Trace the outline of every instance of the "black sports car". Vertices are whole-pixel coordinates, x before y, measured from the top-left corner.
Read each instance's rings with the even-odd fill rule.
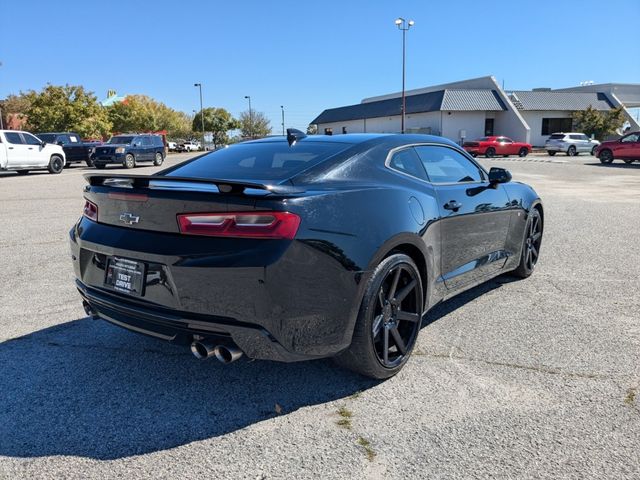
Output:
[[[457,145],[443,138],[423,135],[348,134],[337,136],[307,136],[291,129],[286,137],[274,137],[243,143],[200,156],[151,176],[87,174],[84,214],[69,233],[77,286],[88,315],[164,340],[188,344],[197,358],[215,356],[226,364],[244,354],[252,358],[290,361],[333,356],[339,364],[373,378],[388,378],[402,369],[414,347],[424,313],[435,304],[507,271],[524,278],[532,273],[540,251],[544,215],[540,199],[531,187],[512,181],[508,171],[494,167],[488,172]]]

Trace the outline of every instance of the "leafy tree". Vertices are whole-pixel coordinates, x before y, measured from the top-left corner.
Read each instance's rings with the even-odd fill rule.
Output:
[[[204,131],[212,133],[213,143],[216,148],[220,145],[224,145],[229,143],[228,131],[239,128],[239,124],[225,108],[208,107],[210,108],[204,108],[202,112],[197,112],[192,121],[192,128],[193,132],[202,132],[202,119],[204,116]]]
[[[309,135],[313,135],[317,134],[318,130],[318,128],[316,124],[309,124],[307,128],[307,134]]]
[[[602,140],[607,136],[613,134],[622,127],[625,120],[622,108],[617,108],[604,112],[599,111],[590,106],[586,110],[574,112],[573,117],[574,124],[576,129],[588,135],[594,135],[597,139]]]
[[[25,114],[27,118],[27,128],[32,131],[39,132],[72,131],[76,132],[82,136],[91,137],[99,137],[106,136],[112,127],[105,111],[97,101],[96,96],[91,92],[87,91],[81,86],[68,85],[62,86],[56,86],[48,84],[41,92],[29,91],[24,95],[28,104]]]
[[[0,106],[2,118],[2,125],[6,127],[7,124],[11,115],[16,115],[23,116],[30,106],[30,101],[26,94],[22,93],[18,95],[9,94],[3,101],[0,101]]]
[[[272,130],[270,122],[264,113],[262,112],[252,110],[250,115],[248,110],[242,112],[239,117],[241,133],[243,137],[263,137],[271,134]]]
[[[150,132],[166,130],[169,136],[179,136],[185,132],[190,131],[190,119],[185,113],[174,110],[164,104],[144,95],[129,95],[123,102],[115,103],[107,108],[108,115],[113,125],[114,132]]]

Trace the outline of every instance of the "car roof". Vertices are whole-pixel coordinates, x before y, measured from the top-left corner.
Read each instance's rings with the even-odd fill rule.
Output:
[[[373,133],[355,133],[353,134],[325,135],[319,134],[305,136],[296,140],[300,143],[322,142],[327,143],[343,143],[355,145],[364,143],[366,142],[370,144],[387,143],[400,145],[416,143],[436,143],[450,145],[458,147],[460,146],[446,138],[438,136],[422,134],[395,134]],[[244,143],[269,143],[282,142],[286,141],[286,137],[282,136],[273,136],[260,139],[243,142]]]

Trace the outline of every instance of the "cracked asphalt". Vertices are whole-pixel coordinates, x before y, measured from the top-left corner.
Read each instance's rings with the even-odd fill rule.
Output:
[[[374,382],[340,370],[328,360],[291,364],[241,360],[226,367],[214,361],[197,362],[188,351],[85,318],[73,281],[66,234],[81,212],[84,167],[71,167],[58,176],[36,173],[26,177],[0,174],[0,479],[187,478],[418,478],[640,478],[640,247],[640,164],[601,166],[593,157],[581,156],[556,162],[504,159],[480,161],[510,169],[515,179],[533,184],[545,202],[545,230],[540,261],[532,278],[520,282],[503,276],[440,305],[428,314],[413,357],[401,374],[385,382]],[[145,167],[134,173],[149,173],[156,169]],[[168,165],[188,157],[175,155]]]

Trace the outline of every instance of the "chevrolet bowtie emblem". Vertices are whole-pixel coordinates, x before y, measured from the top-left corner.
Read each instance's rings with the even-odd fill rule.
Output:
[[[119,219],[126,224],[131,225],[135,224],[139,222],[140,218],[139,216],[136,216],[130,213],[124,213],[120,215]]]

